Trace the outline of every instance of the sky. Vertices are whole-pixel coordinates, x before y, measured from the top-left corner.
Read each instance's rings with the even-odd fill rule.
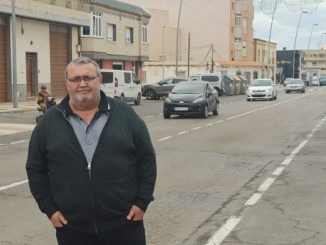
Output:
[[[326,0],[254,0],[254,5],[255,13],[253,23],[254,37],[268,41],[272,17],[272,8],[270,3],[276,1],[280,2],[277,6],[274,17],[271,35],[271,41],[277,43],[277,49],[280,50],[284,48],[291,50],[296,44],[296,49],[309,49],[319,49],[321,41],[326,46]],[[204,19],[209,23],[214,22],[214,17],[207,14],[210,3],[223,0],[183,0],[180,22],[181,29],[187,23],[183,23],[185,18],[182,14],[186,12],[192,13],[193,19],[198,18]],[[145,9],[150,8],[169,10],[170,13],[171,25],[176,26],[180,1],[176,0],[121,0],[124,2],[136,5]],[[307,14],[302,14],[295,44],[295,38],[298,25],[300,19],[301,11],[307,11]],[[315,1],[320,3],[315,5]],[[202,5],[198,9],[198,4]],[[196,8],[191,7],[196,5]]]

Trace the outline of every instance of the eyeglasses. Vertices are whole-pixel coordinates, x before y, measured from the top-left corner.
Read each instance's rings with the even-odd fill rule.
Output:
[[[72,83],[78,84],[83,80],[85,83],[89,83],[96,79],[96,78],[100,76],[78,76],[76,77],[71,78],[69,79],[65,79],[68,81]]]

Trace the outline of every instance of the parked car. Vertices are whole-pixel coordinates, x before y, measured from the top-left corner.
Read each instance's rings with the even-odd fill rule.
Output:
[[[134,102],[135,105],[139,105],[141,102],[141,85],[140,80],[138,80],[136,75],[132,71],[122,70],[101,69],[102,81],[101,88],[106,94],[108,96],[120,99],[127,102]]]
[[[147,97],[145,98],[151,100],[155,99],[159,99],[160,97],[164,97],[168,95],[177,83],[178,83],[182,81],[186,81],[189,79],[186,77],[170,77],[156,83],[143,85],[141,89],[142,91],[142,96]]]
[[[287,77],[289,78],[287,78],[283,81],[283,85],[286,86],[289,81],[295,78]]]
[[[287,85],[285,87],[285,91],[286,93],[293,92],[299,92],[304,93],[305,91],[305,83],[300,79],[290,79],[292,80],[288,81]]]
[[[317,77],[313,77],[311,82],[311,86],[320,86],[320,82],[318,78]]]
[[[322,86],[326,85],[326,76],[320,76],[319,81],[319,85]]]
[[[176,85],[166,99],[165,99],[163,107],[163,115],[165,119],[169,119],[171,115],[198,115],[207,118],[210,111],[213,115],[217,115],[219,111],[219,101],[217,92],[209,82],[203,81],[188,81],[186,82],[181,82]]]
[[[270,100],[277,99],[277,93],[276,86],[271,79],[265,79],[267,78],[263,79],[254,79],[251,83],[246,92],[247,96],[247,101],[262,100]]]
[[[218,93],[219,97],[220,96],[224,93],[224,88],[223,90],[222,83],[223,75],[220,73],[209,73],[205,74],[196,74],[190,77],[190,80],[193,81],[206,81],[210,82],[213,87],[215,88]]]

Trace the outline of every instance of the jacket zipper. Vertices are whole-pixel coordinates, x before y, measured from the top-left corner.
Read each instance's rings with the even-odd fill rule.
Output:
[[[94,198],[93,191],[91,191],[91,202],[94,209],[94,225],[93,223],[94,227],[95,233],[98,233],[98,229],[95,215],[95,203]],[[89,177],[89,181],[92,182],[91,166],[91,162],[88,162],[87,170],[88,170]]]
[[[94,197],[93,191],[91,190],[90,192],[91,198],[91,202],[94,212],[94,221],[93,226],[95,233],[98,233],[98,229],[96,219],[96,211]],[[90,185],[92,181],[91,166],[91,162],[88,162],[87,168],[89,177]],[[66,116],[63,111],[62,112],[59,108],[55,108],[60,111],[60,112],[72,128],[72,126],[71,124]],[[92,187],[90,188],[92,189]],[[85,158],[86,160],[86,157]]]

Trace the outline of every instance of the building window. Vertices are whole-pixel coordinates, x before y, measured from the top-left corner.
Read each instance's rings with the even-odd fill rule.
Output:
[[[246,56],[247,55],[246,50],[247,52],[246,47],[246,43],[244,40],[242,43],[242,56]]]
[[[241,37],[235,37],[235,49],[242,49],[241,44]]]
[[[142,43],[147,43],[148,41],[148,29],[147,24],[143,24],[142,27]]]
[[[108,24],[107,29],[107,37],[109,41],[116,41],[116,25],[114,24]]]
[[[235,26],[241,26],[241,14],[235,14]]]
[[[92,12],[92,16],[90,22],[90,26],[82,26],[81,29],[82,36],[89,36],[98,37],[102,37],[101,26],[101,13],[98,13]]]
[[[243,18],[243,23],[242,24],[243,28],[243,32],[244,34],[247,33],[247,18]]]
[[[126,28],[125,38],[125,42],[128,43],[133,43],[134,41],[133,34],[134,36],[133,32],[133,28],[129,27]]]

